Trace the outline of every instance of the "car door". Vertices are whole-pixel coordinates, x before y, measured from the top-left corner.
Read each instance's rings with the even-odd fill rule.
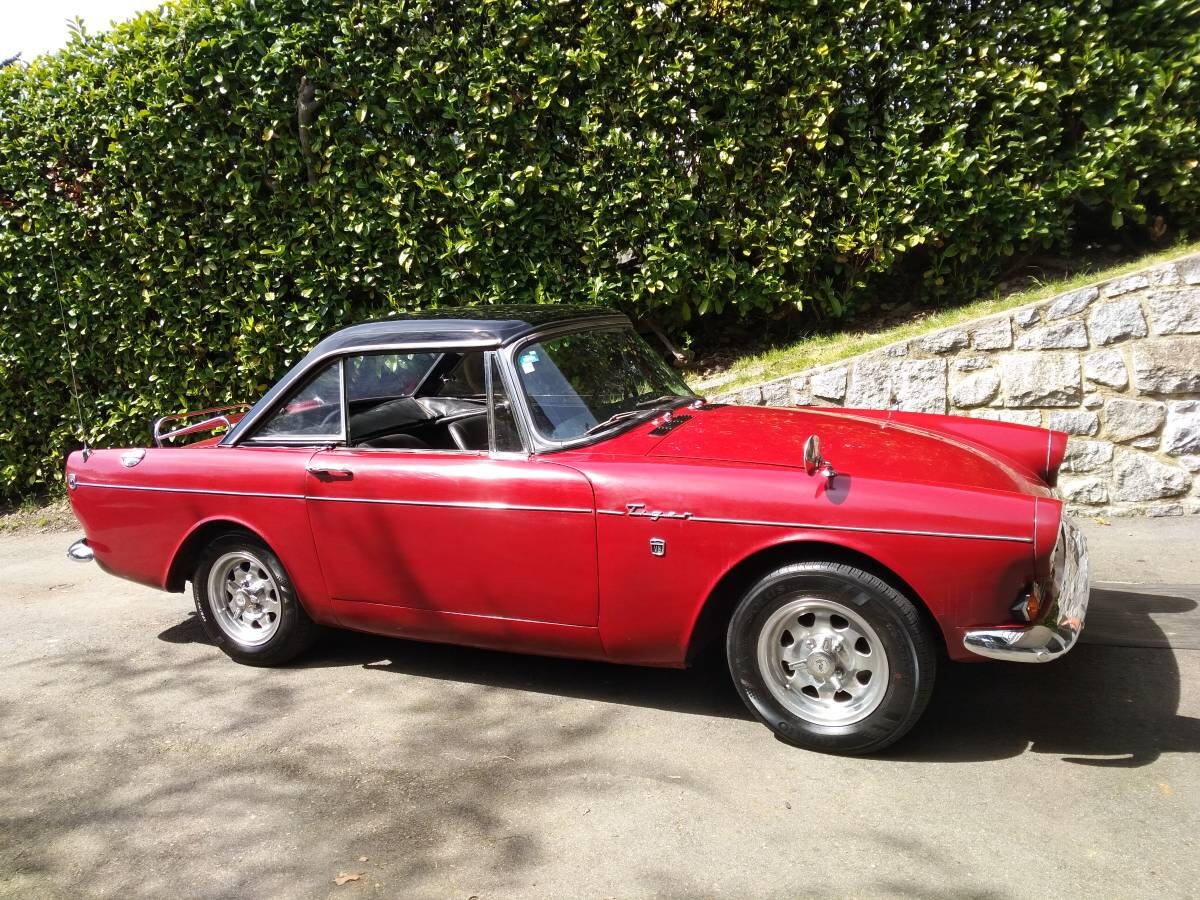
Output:
[[[591,483],[574,469],[535,459],[494,458],[487,453],[335,448],[316,453],[310,462],[306,493],[310,521],[328,591],[335,601],[386,605],[444,613],[593,627],[597,621],[597,587],[595,510]]]
[[[494,360],[481,353],[448,353],[421,383],[422,403],[437,416],[451,409],[444,431],[436,419],[380,436],[381,410],[395,409],[393,404],[351,414],[345,444],[317,452],[310,462],[305,494],[310,522],[329,594],[337,604],[366,604],[444,614],[576,626],[596,626],[598,589],[594,492],[588,479],[574,469],[526,455]],[[356,381],[356,374],[380,368],[347,361],[346,397],[351,409],[361,409],[359,395],[396,392],[395,384]],[[376,611],[347,608],[346,621],[378,620]],[[396,612],[393,621],[412,621]]]

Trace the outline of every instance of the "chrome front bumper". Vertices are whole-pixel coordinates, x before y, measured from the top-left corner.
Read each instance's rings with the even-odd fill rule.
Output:
[[[980,629],[967,631],[963,638],[964,647],[975,654],[994,659],[1022,662],[1047,662],[1058,658],[1073,647],[1082,629],[1089,596],[1089,567],[1086,541],[1079,529],[1064,517],[1053,553],[1051,567],[1052,601],[1041,621],[1029,627]]]
[[[94,556],[92,548],[88,545],[86,538],[81,538],[70,545],[67,552],[67,556],[70,560],[78,562],[89,562],[93,560]]]

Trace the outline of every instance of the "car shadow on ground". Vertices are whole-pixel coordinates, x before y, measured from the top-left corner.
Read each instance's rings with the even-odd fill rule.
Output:
[[[1153,762],[1164,752],[1200,752],[1200,719],[1179,715],[1180,671],[1171,640],[1154,618],[1193,612],[1198,603],[1186,597],[1093,587],[1086,641],[1051,666],[1004,663],[944,663],[928,710],[909,736],[875,759],[897,762],[970,762],[1013,757],[1028,751],[1062,756],[1066,762],[1093,766],[1139,767]],[[295,666],[299,668],[358,666],[371,670],[723,718],[752,719],[736,694],[719,653],[709,654],[690,670],[654,669],[524,655],[334,631]],[[194,615],[158,635],[163,641],[180,643],[208,641]]]
[[[1068,762],[1090,766],[1137,767],[1152,763],[1164,752],[1200,753],[1200,719],[1178,715],[1182,680],[1176,650],[1200,648],[1193,638],[1197,625],[1196,600],[1171,594],[1092,586],[1085,637],[1066,657],[1047,665],[1008,663],[965,663],[944,665],[930,708],[913,733],[883,756],[896,760],[964,762],[1013,756],[1026,751],[1058,755]],[[1165,618],[1173,623],[1169,637],[1157,620]]]
[[[685,670],[622,666],[609,663],[526,655],[451,645],[420,642],[331,629],[310,652],[294,664],[297,668],[360,666],[370,670],[516,690],[694,714],[750,720],[751,716],[738,697],[722,660],[714,654],[707,655],[695,667]],[[158,635],[167,642],[208,642],[194,613],[186,620]]]

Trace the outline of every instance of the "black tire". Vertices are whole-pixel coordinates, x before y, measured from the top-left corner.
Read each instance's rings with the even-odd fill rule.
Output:
[[[288,662],[309,648],[319,635],[320,629],[310,618],[298,599],[291,581],[275,553],[263,542],[247,534],[229,534],[214,540],[205,551],[192,578],[193,594],[197,612],[207,636],[227,655],[240,663],[257,666],[274,666]],[[222,626],[221,621],[229,622],[228,612],[220,621],[209,593],[209,578],[215,564],[229,558],[230,554],[247,556],[261,562],[274,581],[274,599],[279,611],[270,613],[270,637],[241,640],[230,628]]]
[[[929,702],[936,673],[938,644],[913,603],[897,590],[874,575],[848,565],[826,562],[806,562],[784,566],[761,579],[748,590],[732,615],[727,634],[727,657],[737,691],[753,714],[785,742],[811,750],[848,755],[876,752],[896,742],[914,726]],[[806,718],[796,713],[796,705],[822,706],[839,716],[836,698],[803,700],[790,693],[800,681],[794,680],[797,670],[782,662],[779,674],[761,671],[759,644],[771,663],[775,642],[772,636],[790,624],[789,614],[809,598],[831,601],[858,615],[885,656],[875,665],[886,665],[887,675],[864,707],[861,720],[845,724],[822,723],[820,711]],[[830,663],[843,658],[835,654],[818,660],[811,656],[802,663],[804,673],[827,670]],[[777,691],[790,698],[791,709],[775,695]],[[788,631],[779,641],[786,649],[790,635]],[[830,621],[845,622],[846,618],[834,614]],[[797,634],[809,634],[802,623]],[[798,647],[797,655],[813,652]]]

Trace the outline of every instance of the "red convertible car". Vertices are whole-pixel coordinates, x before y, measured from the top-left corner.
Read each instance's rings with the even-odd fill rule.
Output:
[[[751,712],[786,742],[814,749],[853,754],[883,749],[913,727],[928,702],[940,658],[1050,661],[1071,648],[1081,629],[1088,593],[1086,549],[1053,488],[1067,439],[1060,433],[1000,422],[894,411],[743,407],[707,402],[694,394],[618,313],[589,307],[541,306],[475,309],[362,323],[327,336],[254,405],[158,420],[153,447],[74,452],[65,467],[71,502],[86,535],[69,553],[119,576],[176,593],[191,583],[198,615],[212,640],[239,663],[274,666],[296,657],[325,625],[417,639],[640,665],[683,667],[714,642],[723,641],[734,683]]]

